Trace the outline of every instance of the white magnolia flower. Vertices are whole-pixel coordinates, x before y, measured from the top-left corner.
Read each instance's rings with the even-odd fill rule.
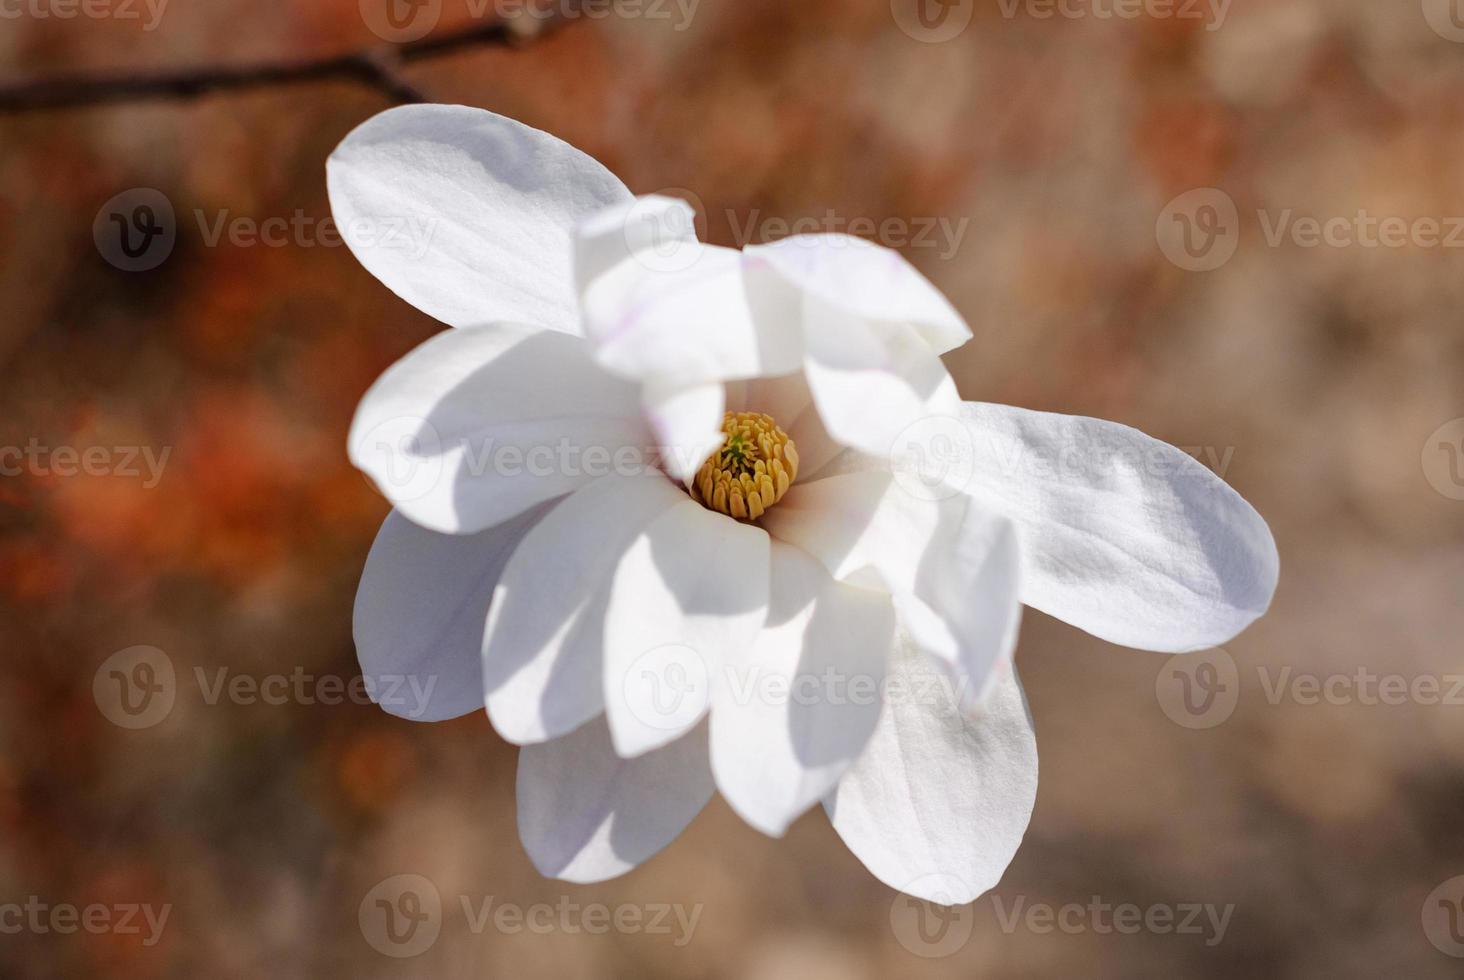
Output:
[[[542,873],[580,883],[620,875],[669,844],[718,790],[751,825],[774,836],[819,801],[850,848],[881,881],[925,899],[965,903],[996,884],[1020,843],[1036,797],[1037,758],[1032,725],[1012,659],[1022,605],[1032,606],[1111,642],[1155,651],[1193,651],[1226,642],[1268,608],[1279,559],[1266,524],[1244,500],[1187,455],[1118,424],[960,401],[938,355],[967,341],[969,328],[939,292],[894,252],[843,236],[803,236],[740,252],[696,243],[687,206],[663,197],[636,198],[600,164],[556,138],[480,109],[422,105],[384,112],[350,133],[328,162],[331,207],[342,228],[433,228],[430,242],[352,241],[360,262],[403,299],[452,327],[405,356],[364,397],[350,435],[350,456],[395,504],[370,553],[357,596],[354,631],[362,668],[383,708],[406,717],[440,721],[485,707],[499,733],[521,746],[517,801],[522,842]],[[392,689],[430,691],[425,699],[388,697]]]

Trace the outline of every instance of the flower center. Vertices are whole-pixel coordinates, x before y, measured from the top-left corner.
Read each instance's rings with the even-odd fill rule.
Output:
[[[723,446],[702,465],[689,487],[691,496],[706,507],[740,520],[754,521],[783,497],[798,474],[798,457],[794,443],[769,415],[751,412],[727,412],[721,430],[727,435]]]

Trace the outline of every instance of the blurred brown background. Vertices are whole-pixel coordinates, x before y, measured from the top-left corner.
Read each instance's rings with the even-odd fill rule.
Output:
[[[539,879],[518,845],[514,824],[514,752],[481,717],[418,727],[364,705],[212,699],[196,678],[353,677],[350,613],[356,578],[386,505],[345,461],[345,433],[356,401],[382,368],[440,328],[376,284],[343,247],[321,245],[325,157],[350,128],[391,103],[349,78],[0,116],[0,445],[51,450],[0,478],[0,903],[118,907],[170,908],[164,928],[0,931],[0,973],[21,976],[390,976],[799,978],[952,977],[1457,977],[1464,867],[1464,696],[1450,682],[1464,671],[1464,476],[1449,463],[1464,417],[1464,236],[1431,245],[1414,220],[1464,226],[1464,6],[1451,0],[1177,0],[1118,18],[1113,0],[1076,0],[1050,18],[1043,0],[953,0],[916,10],[903,0],[644,0],[510,49],[485,43],[413,61],[400,75],[434,100],[487,107],[556,133],[606,162],[637,193],[677,187],[703,207],[705,236],[728,245],[778,234],[777,219],[897,220],[880,232],[953,297],[977,336],[948,360],[966,397],[1121,420],[1200,454],[1271,521],[1284,563],[1274,611],[1227,650],[1237,669],[1229,718],[1176,724],[1162,656],[1115,649],[1032,612],[1019,651],[1042,751],[1042,784],[1027,841],[997,891],[960,913],[939,947],[912,943],[899,908],[814,812],[779,842],[760,837],[717,800],[667,852],[621,880],[584,888]],[[327,56],[382,45],[357,0],[98,5],[31,0],[0,9],[0,84],[78,72],[141,72]],[[473,928],[469,903],[702,906],[692,939],[632,930]],[[426,876],[443,898],[441,937],[419,957],[396,960],[375,950],[357,921],[372,886],[402,872]],[[92,236],[110,198],[137,187],[160,191],[175,211],[176,246],[155,269],[128,272],[105,261]],[[155,725],[123,729],[102,713],[92,683],[112,653],[156,646],[176,670],[176,703]],[[1225,930],[1117,932],[1089,913],[1050,930],[1014,910],[1096,904],[1232,911]],[[278,245],[208,241],[219,220],[296,218]],[[1437,697],[1369,698],[1357,670],[1442,684]],[[1359,212],[1410,222],[1407,242],[1365,245]],[[1267,231],[1302,216],[1346,220],[1330,243]],[[479,7],[443,0],[437,34],[473,25]],[[68,474],[56,447],[101,448],[91,473]],[[1199,187],[1223,190],[1176,218],[1165,205]],[[1184,221],[1211,246],[1170,261]],[[1318,699],[1289,684],[1303,673],[1334,684]]]

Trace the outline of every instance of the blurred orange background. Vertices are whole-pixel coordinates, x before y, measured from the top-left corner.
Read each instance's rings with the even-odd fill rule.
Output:
[[[1464,13],[1445,0],[1180,0],[1117,17],[1113,0],[1073,0],[1048,18],[1043,0],[953,0],[913,22],[906,0],[645,0],[505,46],[481,43],[410,61],[399,74],[432,100],[486,107],[555,133],[600,159],[638,193],[669,190],[698,202],[705,238],[734,246],[778,235],[782,222],[867,219],[954,300],[977,338],[946,359],[965,397],[1117,420],[1194,451],[1268,517],[1283,556],[1273,612],[1217,656],[1237,665],[1233,714],[1188,728],[1165,700],[1166,657],[1115,648],[1029,612],[1018,654],[1037,728],[1043,778],[1028,838],[999,889],[958,914],[956,942],[912,950],[896,895],[868,874],[815,812],[779,841],[760,837],[717,799],[671,848],[625,878],[585,888],[540,879],[521,850],[514,825],[514,752],[481,716],[417,726],[361,704],[211,702],[195,677],[354,677],[351,608],[357,576],[387,505],[345,460],[345,434],[357,400],[384,367],[441,328],[374,281],[345,248],[320,242],[326,155],[350,129],[391,102],[349,78],[0,115],[0,446],[105,448],[111,472],[64,474],[60,458],[0,477],[0,903],[169,907],[162,932],[0,932],[0,972],[17,976],[396,976],[792,978],[959,977],[1456,977],[1445,883],[1464,873],[1464,697],[1449,682],[1464,671],[1464,481],[1445,449],[1464,432],[1463,242],[1366,244],[1354,233],[1312,245],[1277,222],[1375,217],[1464,225]],[[93,71],[132,75],[381,48],[367,0],[144,5],[64,18],[65,0],[0,7],[0,85]],[[690,941],[648,931],[474,929],[458,898],[505,903],[701,907]],[[442,936],[412,960],[383,956],[362,932],[357,911],[375,883],[403,872],[427,877],[443,896]],[[163,651],[179,678],[173,709],[154,726],[124,729],[100,712],[92,684],[110,655],[141,644]],[[176,213],[176,245],[156,268],[130,272],[107,263],[93,238],[109,199],[141,187],[161,192]],[[1232,909],[1224,934],[1034,927],[1012,909],[1097,904]],[[1164,232],[1170,202],[1207,187],[1237,208],[1221,251],[1184,258]],[[1355,679],[1359,673],[1440,680],[1443,695],[1381,704],[1341,681],[1317,701],[1276,685],[1298,675]],[[299,219],[281,245],[209,239],[218,221]],[[437,35],[469,26],[479,11],[463,0],[442,0]]]

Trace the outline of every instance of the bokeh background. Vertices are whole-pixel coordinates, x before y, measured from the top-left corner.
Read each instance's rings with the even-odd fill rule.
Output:
[[[0,973],[15,976],[390,976],[794,978],[957,977],[1458,977],[1464,964],[1435,942],[1448,922],[1434,890],[1464,871],[1464,705],[1266,696],[1284,675],[1451,677],[1464,669],[1464,489],[1445,447],[1464,411],[1464,253],[1446,247],[1268,242],[1265,225],[1283,216],[1464,217],[1464,11],[1430,0],[1245,0],[1106,18],[1101,0],[1044,19],[1041,4],[959,0],[912,23],[904,0],[702,0],[692,8],[640,6],[413,60],[399,75],[433,100],[487,107],[556,133],[601,159],[638,193],[675,188],[701,205],[704,236],[726,245],[772,218],[944,219],[965,233],[898,245],[967,315],[977,339],[947,359],[966,397],[1121,420],[1200,454],[1269,518],[1284,561],[1273,612],[1225,651],[1237,667],[1235,709],[1223,723],[1185,728],[1165,706],[1166,657],[1114,648],[1031,612],[1018,651],[1043,756],[1041,788],[1027,840],[998,890],[960,913],[955,941],[912,950],[895,894],[870,877],[815,811],[777,842],[750,830],[718,799],[668,851],[621,880],[584,888],[539,879],[514,832],[514,752],[481,716],[419,727],[363,705],[209,703],[194,675],[353,677],[350,608],[357,576],[386,505],[345,460],[345,434],[356,400],[384,367],[440,328],[375,282],[344,249],[297,236],[284,246],[209,244],[201,220],[328,217],[323,160],[349,129],[391,103],[380,90],[348,78],[0,115],[0,445],[93,448],[168,451],[160,480],[114,472],[65,476],[31,466],[0,481],[0,901],[171,907],[159,942],[138,934],[0,933]],[[379,49],[368,1],[207,2],[61,18],[64,0],[31,0],[0,18],[0,86],[82,72],[141,74]],[[691,942],[637,932],[472,930],[456,902],[701,905]],[[1224,936],[1002,927],[1015,905],[1084,905],[1234,907]],[[357,921],[362,898],[385,877],[425,875],[444,896],[442,936],[418,958],[395,960],[373,949]],[[177,703],[159,724],[129,731],[99,711],[92,682],[108,656],[139,644],[162,649],[177,672]],[[176,210],[176,247],[156,269],[126,272],[105,261],[92,234],[107,201],[135,187],[159,190]],[[1166,205],[1195,188],[1220,188],[1239,209],[1234,237],[1193,272],[1160,247]],[[466,0],[442,0],[438,35],[475,23]]]

